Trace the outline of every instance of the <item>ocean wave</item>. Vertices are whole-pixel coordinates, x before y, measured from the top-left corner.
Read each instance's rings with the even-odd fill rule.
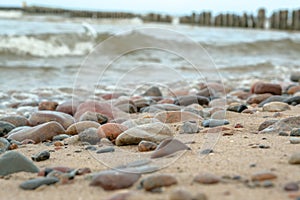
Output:
[[[23,15],[22,11],[10,10],[12,11],[0,11],[0,18],[9,19],[14,19],[21,18]]]

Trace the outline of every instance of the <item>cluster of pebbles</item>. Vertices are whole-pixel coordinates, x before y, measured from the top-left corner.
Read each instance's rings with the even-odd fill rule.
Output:
[[[300,105],[300,75],[294,74],[291,78],[293,82],[277,84],[262,82],[256,82],[249,88],[239,89],[230,89],[217,82],[197,84],[197,90],[179,89],[171,94],[163,95],[159,87],[155,86],[150,87],[141,95],[130,96],[123,93],[111,93],[101,94],[96,100],[76,101],[70,100],[59,103],[59,102],[47,100],[30,102],[25,104],[21,102],[4,105],[11,110],[17,110],[18,115],[3,114],[0,118],[0,175],[4,178],[14,173],[21,172],[36,173],[38,177],[22,182],[19,186],[22,190],[34,190],[43,185],[64,184],[74,181],[76,176],[85,176],[90,186],[100,187],[107,191],[124,189],[128,189],[127,192],[117,193],[108,199],[127,199],[135,195],[135,190],[142,190],[146,192],[161,193],[165,187],[174,187],[168,198],[173,200],[188,199],[202,200],[208,199],[210,195],[203,193],[194,193],[185,189],[175,187],[181,183],[176,175],[160,173],[160,166],[156,164],[155,160],[167,159],[180,152],[193,150],[188,143],[177,138],[178,134],[188,138],[197,133],[209,134],[221,132],[223,136],[230,136],[237,130],[243,129],[243,124],[232,124],[226,118],[226,113],[232,112],[250,116],[259,113],[274,113],[275,119],[267,119],[257,127],[254,134],[269,134],[289,137],[290,145],[300,145],[300,115],[292,116],[286,116],[281,114]],[[70,145],[84,146],[85,150],[104,156],[112,154],[118,154],[118,150],[130,145],[132,151],[148,155],[146,159],[134,161],[106,170],[98,171],[88,168],[71,168],[63,166],[51,167],[40,169],[35,163],[51,159],[51,151],[45,150],[37,152],[30,159],[18,151],[19,148],[24,148],[28,145],[36,145],[41,144],[48,146],[53,146],[55,152]],[[195,184],[212,185],[238,181],[251,188],[261,187],[266,188],[273,188],[277,177],[275,172],[268,170],[252,174],[250,178],[218,176],[213,173],[202,173],[195,171],[191,182]],[[290,197],[296,199],[300,198],[299,186],[300,180],[292,180],[284,184],[283,191],[289,192]],[[297,151],[286,160],[288,164],[299,168],[300,162],[300,151]],[[204,149],[200,154],[207,155],[212,153],[214,149]],[[270,146],[262,145],[254,145],[253,148],[266,149]]]

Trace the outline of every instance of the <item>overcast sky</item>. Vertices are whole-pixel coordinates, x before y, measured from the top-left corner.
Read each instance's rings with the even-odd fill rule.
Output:
[[[239,12],[240,13],[244,11],[251,12],[256,12],[258,8],[262,7],[267,9],[268,13],[274,10],[283,9],[300,9],[300,0],[27,0],[27,5],[38,5],[59,7],[81,9],[90,9],[107,11],[119,11],[142,12],[158,12],[174,14],[189,14],[193,11],[211,10],[215,13],[222,12],[222,11]],[[0,6],[21,6],[23,1],[21,0],[7,0],[4,2],[1,0],[0,2]]]

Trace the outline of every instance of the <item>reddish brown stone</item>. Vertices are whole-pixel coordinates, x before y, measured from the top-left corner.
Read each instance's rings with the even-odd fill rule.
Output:
[[[158,175],[153,175],[149,177],[148,177],[141,181],[141,184],[143,188],[147,191],[150,191],[154,189],[162,187],[166,187],[177,184],[178,182],[176,178],[171,175],[163,174],[156,174]]]
[[[280,85],[279,84],[275,84],[269,83],[257,82],[259,83],[256,83],[253,89],[253,93],[258,94],[270,93],[274,95],[281,95],[282,93],[282,89]]]
[[[296,92],[300,91],[300,85],[296,85],[298,86],[293,86],[288,89],[287,93],[291,95],[295,94]]]
[[[66,129],[72,124],[75,122],[74,118],[70,115],[63,113],[55,111],[39,111],[32,114],[29,119],[29,123],[33,126],[34,126],[48,122],[53,121],[59,122],[58,123],[60,124]]]
[[[212,174],[206,173],[203,173],[199,174],[195,177],[193,181],[198,183],[205,184],[214,184],[219,183],[221,179],[217,176]]]
[[[146,141],[141,141],[138,145],[138,151],[143,152],[152,151],[156,149],[157,146],[158,145],[152,142]]]
[[[56,111],[65,113],[73,116],[76,112],[77,108],[80,103],[76,101],[69,101],[65,102],[57,106]]]
[[[47,101],[45,102],[40,102],[38,108],[40,110],[46,110],[55,111],[58,105],[58,103],[56,102]]]
[[[254,94],[247,99],[247,104],[259,104],[268,98],[272,96],[273,95],[269,93],[265,93],[263,94]]]
[[[259,172],[252,175],[251,180],[254,181],[262,181],[276,179],[277,177],[274,173],[270,172],[266,172],[268,171],[264,172]]]
[[[159,104],[174,104],[174,99],[168,98],[164,98],[166,99],[163,99],[157,102]]]
[[[122,133],[128,129],[127,127],[121,124],[113,123],[109,123],[102,125],[98,128],[97,132],[99,136],[105,135],[105,137],[112,141],[113,141]]]

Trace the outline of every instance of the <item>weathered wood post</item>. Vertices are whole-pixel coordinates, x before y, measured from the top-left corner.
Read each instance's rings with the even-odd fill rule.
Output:
[[[204,24],[206,26],[211,26],[211,20],[212,16],[211,12],[206,12],[204,13],[205,17]]]
[[[264,29],[265,27],[265,22],[266,18],[265,13],[265,9],[259,9],[258,13],[257,20],[256,28]]]
[[[294,10],[292,14],[292,29],[295,30],[300,30],[300,10]]]
[[[226,14],[221,14],[222,18],[221,16],[221,26],[226,27],[227,25],[227,18]]]
[[[248,26],[248,17],[247,13],[243,13],[243,15],[240,21],[240,27],[245,28],[249,27]]]
[[[279,29],[284,30],[288,29],[287,28],[288,10],[287,12],[287,10],[283,10],[279,12],[280,17],[279,28]]]

